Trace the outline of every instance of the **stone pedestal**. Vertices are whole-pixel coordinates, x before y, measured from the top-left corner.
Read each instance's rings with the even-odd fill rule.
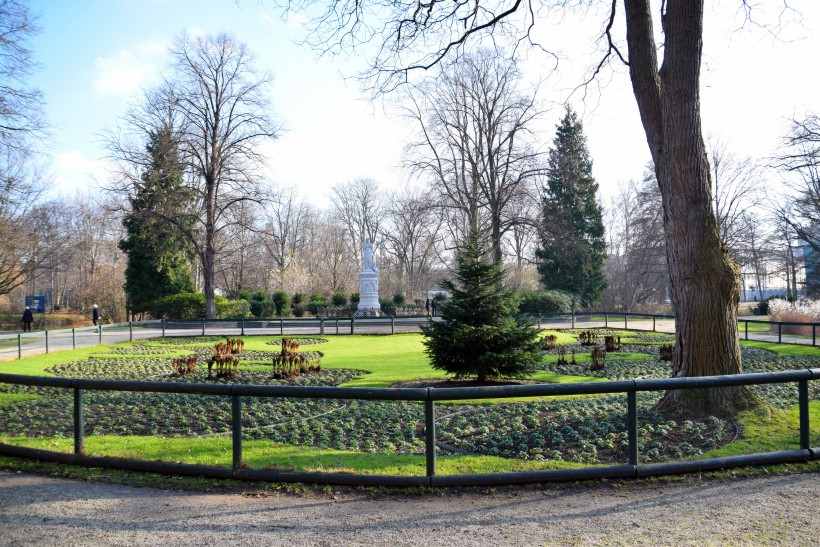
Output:
[[[357,308],[356,316],[379,316],[380,312],[379,293],[379,275],[378,271],[362,271],[359,275],[359,295],[360,299]]]

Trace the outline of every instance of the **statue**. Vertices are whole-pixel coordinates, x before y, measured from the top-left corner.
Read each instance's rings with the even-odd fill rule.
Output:
[[[378,270],[375,262],[372,244],[369,240],[365,240],[363,244],[362,253],[362,272],[377,272]]]
[[[378,268],[375,259],[372,241],[365,240],[362,244],[362,260],[361,271],[359,275],[359,293],[360,299],[357,307],[356,316],[378,316],[380,312],[379,293],[379,277]]]

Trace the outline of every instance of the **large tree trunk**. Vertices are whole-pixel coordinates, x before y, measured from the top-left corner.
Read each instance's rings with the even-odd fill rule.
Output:
[[[204,252],[203,267],[204,288],[205,302],[205,311],[207,319],[214,319],[216,315],[214,281],[215,276],[214,271],[214,263],[215,253],[212,244],[206,244],[206,248]]]
[[[625,0],[630,71],[634,91],[654,163],[663,202],[667,254],[676,324],[676,348],[672,366],[674,376],[698,376],[740,373],[742,369],[737,330],[737,305],[739,297],[739,270],[721,243],[712,205],[710,173],[702,136],[699,91],[703,22],[703,0],[668,0],[663,21],[665,41],[663,66],[658,70],[649,0]],[[666,394],[659,405],[662,409],[691,414],[731,414],[750,405],[752,399],[745,388],[722,388],[718,389],[672,391]]]
[[[205,242],[204,248],[203,265],[204,291],[206,307],[206,319],[214,319],[216,316],[215,297],[215,269],[214,265],[216,253],[215,245],[216,213],[215,178],[211,175],[206,182],[206,205]]]

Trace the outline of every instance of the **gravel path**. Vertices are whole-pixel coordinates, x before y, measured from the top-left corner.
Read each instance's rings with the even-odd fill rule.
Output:
[[[106,544],[137,545],[287,544],[291,545],[506,544],[661,544],[680,545],[747,544],[816,545],[820,536],[819,475],[811,473],[725,481],[688,481],[675,484],[603,484],[506,490],[493,493],[454,493],[411,496],[394,495],[377,497],[347,493],[331,497],[284,495],[201,494],[72,481],[32,475],[0,472],[0,545]]]

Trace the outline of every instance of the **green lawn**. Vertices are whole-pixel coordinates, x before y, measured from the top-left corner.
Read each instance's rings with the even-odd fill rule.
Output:
[[[426,461],[424,454],[390,454],[282,445],[260,440],[243,441],[243,463],[251,468],[273,468],[286,470],[359,473],[413,476],[425,476]],[[90,455],[220,466],[229,467],[231,462],[231,440],[229,436],[215,437],[148,437],[126,436],[88,436],[85,443],[86,453]],[[532,461],[489,456],[441,456],[437,458],[437,473],[442,474],[461,474],[575,468],[582,464],[560,461]],[[0,437],[4,443],[68,453],[73,449],[73,440],[68,438],[36,438]]]

